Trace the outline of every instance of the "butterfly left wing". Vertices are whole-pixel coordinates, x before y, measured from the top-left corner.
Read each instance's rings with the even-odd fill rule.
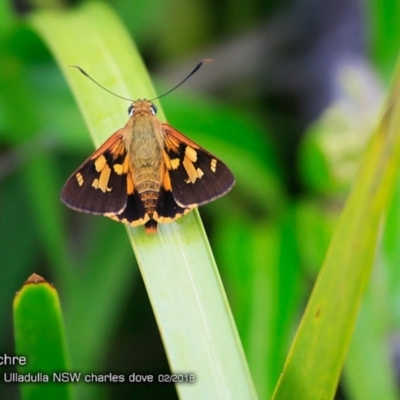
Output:
[[[233,186],[235,182],[233,175],[227,166],[221,161],[210,153],[167,124],[163,123],[162,127],[165,137],[165,145],[163,153],[164,161],[166,168],[164,181],[169,181],[169,186],[164,184],[170,191],[177,206],[185,210],[194,208],[200,205],[208,203],[226,194]]]
[[[61,198],[66,205],[75,210],[88,213],[104,215],[125,222],[137,225],[144,223],[145,211],[141,203],[136,200],[138,196],[131,177],[128,153],[123,140],[124,132],[122,128],[116,132],[73,173],[66,183],[62,191]],[[125,211],[129,206],[129,212]]]

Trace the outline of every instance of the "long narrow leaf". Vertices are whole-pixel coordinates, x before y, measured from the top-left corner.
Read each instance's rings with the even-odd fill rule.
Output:
[[[398,77],[388,102],[388,106],[365,153],[357,178],[336,229],[325,260],[289,354],[281,377],[274,395],[274,399],[333,399],[340,373],[353,331],[362,297],[369,278],[375,255],[380,242],[380,235],[395,187],[400,161],[400,77]]]
[[[197,213],[195,212],[174,223],[160,227],[157,235],[146,235],[141,227],[127,229],[146,284],[173,373],[195,374],[196,384],[180,384],[176,386],[181,398],[193,399],[216,398],[231,398],[250,399],[256,397],[242,349],[211,252]],[[30,20],[51,50],[64,73],[79,104],[97,146],[126,121],[126,106],[119,100],[102,91],[91,82],[67,65],[79,65],[109,89],[123,96],[138,98],[153,98],[155,94],[140,57],[127,33],[119,21],[105,5],[90,3],[73,12],[40,12],[33,15]]]
[[[18,292],[14,300],[14,322],[16,349],[18,354],[26,357],[26,364],[18,367],[21,376],[31,377],[32,382],[20,384],[21,393],[24,400],[54,399],[67,400],[71,398],[71,389],[69,385],[57,383],[57,376],[61,379],[60,373],[67,371],[67,361],[61,308],[56,290],[38,275],[33,274],[25,283],[20,292]]]

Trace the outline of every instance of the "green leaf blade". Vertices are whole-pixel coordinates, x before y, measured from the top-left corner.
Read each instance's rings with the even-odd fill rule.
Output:
[[[172,372],[186,374],[193,373],[197,376],[194,384],[178,384],[177,389],[181,399],[227,398],[255,399],[256,395],[243,352],[213,257],[197,212],[195,211],[175,222],[159,226],[157,235],[146,235],[142,227],[128,229],[128,234],[133,246],[150,298],[164,343]],[[133,98],[154,98],[155,94],[141,59],[126,31],[106,5],[90,3],[70,13],[39,12],[33,15],[30,21],[49,46],[67,78],[97,146],[128,119],[120,100],[100,91],[95,85],[66,65],[79,65],[103,85],[116,93]],[[158,105],[158,115],[164,118]]]
[[[19,374],[27,374],[47,376],[41,383],[22,383],[20,387],[23,399],[31,400],[56,398],[61,400],[70,398],[70,389],[69,385],[53,382],[53,373],[67,372],[67,360],[62,317],[60,304],[56,290],[43,279],[34,273],[17,294],[14,300],[14,324],[16,348],[17,354],[26,357],[27,363],[18,367]]]
[[[274,394],[274,400],[290,399],[294,396],[298,399],[333,399],[340,373],[352,335],[359,308],[379,244],[381,232],[396,184],[397,172],[400,161],[400,137],[398,133],[400,125],[400,104],[399,93],[400,79],[398,77],[386,110],[367,148],[354,186],[338,223],[325,260],[289,354],[280,380]]]

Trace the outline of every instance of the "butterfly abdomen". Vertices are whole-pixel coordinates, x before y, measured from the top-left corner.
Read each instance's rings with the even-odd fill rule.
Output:
[[[153,168],[144,167],[136,173],[133,177],[134,182],[139,195],[147,214],[148,214],[151,218],[155,210],[160,191],[161,184],[161,180],[159,171],[154,171]]]

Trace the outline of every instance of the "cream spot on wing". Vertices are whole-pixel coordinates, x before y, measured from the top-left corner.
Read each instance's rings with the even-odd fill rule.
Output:
[[[93,188],[98,189],[99,181],[97,178],[95,179],[94,179],[92,183],[92,187],[95,187]]]
[[[185,155],[190,161],[195,162],[197,161],[197,154],[196,150],[189,146],[187,146],[185,150]]]
[[[216,159],[212,159],[211,161],[210,168],[213,173],[217,172],[216,171],[217,161]]]
[[[190,160],[185,156],[183,161],[183,165],[188,175],[188,181],[192,183],[194,183],[196,180],[198,176],[197,177],[197,172],[191,160]]]
[[[179,158],[174,158],[176,159],[171,159],[170,161],[172,169],[174,169],[174,170],[178,168],[180,164],[180,162]]]
[[[121,164],[114,164],[113,167],[114,170],[118,175],[122,175],[124,171],[123,169],[123,165]]]
[[[104,155],[100,155],[96,160],[94,163],[97,172],[98,172],[102,171],[105,165],[107,165],[107,161]]]
[[[82,186],[84,182],[84,179],[81,173],[78,172],[75,177],[76,177],[77,181],[79,186]]]
[[[102,170],[98,179],[97,178],[93,181],[92,185],[95,189],[99,189],[104,193],[111,191],[112,189],[107,186],[111,172],[110,166],[106,165],[105,165]]]
[[[199,179],[203,177],[202,176],[204,175],[204,172],[199,168],[197,168],[197,175]]]

